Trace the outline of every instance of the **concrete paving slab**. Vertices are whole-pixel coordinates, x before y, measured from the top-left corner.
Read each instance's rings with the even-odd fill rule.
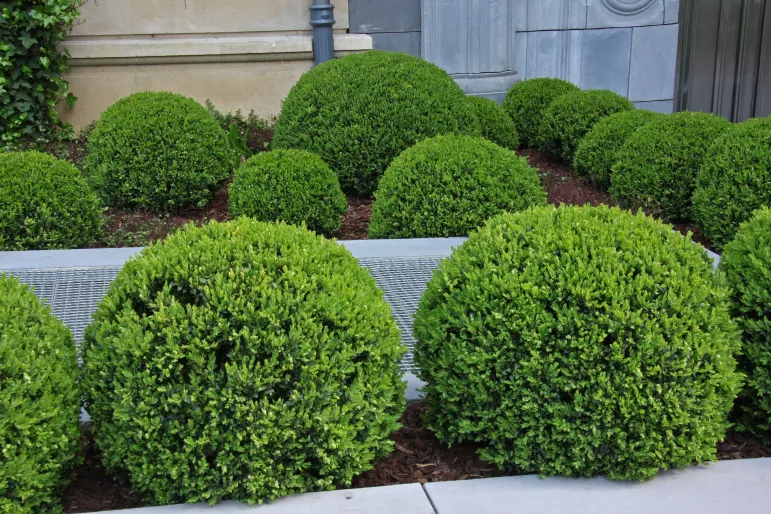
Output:
[[[404,485],[303,494],[282,498],[273,502],[250,507],[245,504],[232,501],[224,502],[213,507],[205,504],[195,504],[129,509],[118,511],[123,513],[142,514],[226,514],[245,513],[268,514],[434,514],[434,510],[422,488],[419,484]]]
[[[771,510],[771,458],[719,462],[708,466],[696,466],[681,470],[671,470],[663,473],[651,481],[642,483],[613,482],[604,478],[586,479],[570,479],[558,477],[541,479],[536,475],[455,482],[429,483],[424,486],[438,514],[464,514],[473,513],[496,514],[690,514],[724,514],[729,512],[745,514],[768,514]]]

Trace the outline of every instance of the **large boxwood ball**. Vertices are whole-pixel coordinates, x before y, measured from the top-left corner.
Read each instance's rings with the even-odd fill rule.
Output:
[[[0,275],[0,512],[16,514],[53,514],[61,512],[61,496],[72,477],[72,469],[79,462],[80,440],[79,416],[81,407],[80,390],[77,381],[79,373],[75,344],[71,333],[29,289],[15,278]]]
[[[516,84],[510,89],[505,98],[502,106],[512,119],[522,147],[532,147],[536,145],[537,138],[544,113],[553,101],[564,94],[580,90],[576,86],[564,80],[553,78],[536,78],[526,80]]]
[[[482,97],[470,96],[469,100],[473,105],[481,126],[482,133],[482,137],[497,144],[502,147],[512,150],[516,150],[519,146],[519,138],[511,118],[495,101]]]
[[[482,458],[512,472],[575,476],[605,475],[612,479],[646,479],[663,470],[715,459],[716,446],[729,428],[728,416],[740,382],[733,356],[740,342],[728,312],[727,291],[716,282],[711,262],[704,249],[654,219],[607,207],[547,207],[495,217],[439,265],[421,301],[415,319],[415,358],[428,395],[427,425],[446,443],[478,442]]]
[[[605,90],[586,90],[573,92],[561,96],[552,102],[543,114],[536,145],[541,150],[553,157],[561,159],[567,162],[571,162],[580,142],[586,134],[590,132],[594,125],[601,120],[616,113],[635,109],[634,105],[627,99],[611,91]]]
[[[422,142],[407,150],[393,162],[386,172],[375,195],[369,232],[370,238],[414,238],[464,236],[482,225],[490,217],[505,211],[514,212],[546,203],[546,195],[536,170],[530,167],[525,159],[482,138],[467,136],[438,136]]]
[[[689,220],[692,215],[692,198],[695,186],[695,178],[704,156],[714,140],[732,127],[730,122],[714,115],[697,112],[681,112],[666,117],[644,126],[634,133],[617,154],[617,162],[612,166],[610,191],[615,202],[625,207],[634,209],[643,208],[648,212],[670,221]]]
[[[740,364],[747,377],[744,390],[741,394],[739,424],[740,428],[751,431],[771,446],[771,208],[766,207],[756,211],[753,217],[741,225],[735,238],[725,246],[720,265],[732,294],[732,313],[743,333],[743,353]]]
[[[696,188],[693,198],[693,216],[702,230],[718,249],[733,238],[740,224],[750,219],[752,213],[757,209],[764,206],[771,206],[771,117],[751,120],[736,126],[715,141],[703,161],[696,180]]]
[[[308,150],[319,155],[338,175],[343,190],[365,195],[373,194],[381,176],[392,160],[403,151],[422,139],[440,134],[455,133],[477,135],[481,132],[473,108],[460,88],[444,70],[421,59],[403,54],[378,51],[371,51],[329,61],[304,74],[291,90],[284,103],[275,127],[273,148],[291,148]]]
[[[208,111],[194,100],[168,92],[142,92],[123,98],[103,112],[95,128],[88,137],[86,169],[90,180],[111,207],[120,208],[142,207],[157,212],[176,211],[184,208],[205,206],[210,200],[214,189],[230,176],[237,163],[238,156],[229,146],[226,134]]]
[[[631,110],[614,114],[597,122],[589,133],[581,140],[573,159],[573,169],[578,176],[588,177],[591,181],[600,186],[606,188],[610,185],[611,170],[617,159],[617,154],[629,137],[641,127],[665,116],[664,115],[645,110]]]
[[[189,227],[144,250],[141,256],[128,262],[115,280],[86,331],[83,347],[87,408],[95,424],[94,437],[106,468],[129,477],[133,489],[143,494],[151,503],[214,502],[227,498],[256,503],[291,494],[349,485],[354,476],[372,467],[372,460],[390,453],[394,443],[389,439],[406,404],[399,362],[405,350],[396,323],[373,278],[344,247],[302,228],[241,218],[228,223]]]
[[[229,212],[231,217],[248,216],[261,221],[282,221],[294,225],[306,224],[307,228],[329,237],[341,228],[343,215],[347,208],[347,199],[341,190],[336,174],[316,155],[302,150],[275,150],[254,155],[239,168],[229,188]]]
[[[0,251],[79,248],[90,246],[99,237],[103,224],[103,209],[96,194],[91,190],[79,170],[67,162],[61,161],[48,154],[32,151],[0,153]]]

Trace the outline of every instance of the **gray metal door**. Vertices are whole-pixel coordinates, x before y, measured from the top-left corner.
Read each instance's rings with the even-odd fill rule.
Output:
[[[676,109],[681,110],[712,112],[738,122],[751,118],[771,115],[771,0],[681,0],[680,13],[681,22],[676,91]]]

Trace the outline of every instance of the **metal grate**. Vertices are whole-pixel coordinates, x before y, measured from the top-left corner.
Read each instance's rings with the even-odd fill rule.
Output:
[[[22,282],[32,287],[38,297],[50,305],[54,314],[72,331],[77,342],[82,341],[84,330],[91,321],[91,316],[120,270],[121,266],[53,269],[21,269],[8,271]],[[362,258],[359,263],[369,271],[385,294],[385,299],[391,306],[393,314],[402,333],[403,340],[410,350],[405,356],[401,364],[403,371],[415,371],[412,350],[415,341],[412,334],[413,317],[428,281],[440,261],[440,257],[406,257],[402,258]]]

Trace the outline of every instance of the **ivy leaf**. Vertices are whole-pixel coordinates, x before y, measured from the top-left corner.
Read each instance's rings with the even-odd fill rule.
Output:
[[[65,101],[68,109],[74,108],[73,107],[78,98],[74,95],[72,93],[68,93],[66,96]]]
[[[28,37],[21,37],[21,42],[25,49],[28,49],[34,45],[38,41],[34,38]]]

